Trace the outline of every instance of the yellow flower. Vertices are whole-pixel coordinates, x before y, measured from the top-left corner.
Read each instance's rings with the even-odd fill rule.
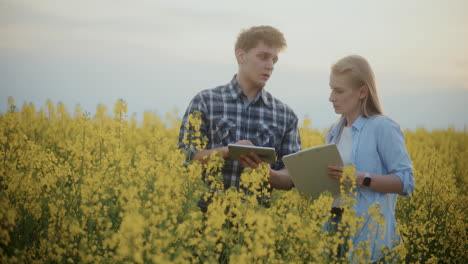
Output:
[[[232,188],[225,191],[221,172],[225,162],[220,153],[213,152],[205,165],[195,162],[184,167],[184,154],[176,149],[180,124],[173,115],[166,115],[166,121],[151,112],[144,112],[142,124],[138,124],[134,118],[127,120],[127,104],[122,99],[116,102],[113,113],[107,113],[105,106],[99,105],[93,118],[78,106],[71,116],[63,103],[55,105],[49,100],[43,110],[27,103],[17,110],[13,98],[8,98],[9,110],[0,116],[0,263],[81,262],[106,263],[122,262],[191,263],[225,263],[229,260],[233,263],[337,263],[350,261],[352,251],[355,262],[366,262],[375,243],[372,239],[355,246],[349,238],[363,227],[369,226],[371,238],[375,237],[378,227],[386,224],[378,204],[369,208],[370,221],[366,223],[353,209],[356,197],[354,186],[343,188],[344,214],[337,229],[343,236],[324,231],[323,227],[329,218],[333,198],[327,193],[314,200],[293,190],[269,192],[269,165],[263,164],[257,169],[245,169],[241,176],[241,189]],[[406,144],[413,163],[416,191],[408,198],[398,198],[395,212],[399,234],[390,234],[395,246],[384,250],[387,262],[430,263],[463,263],[467,237],[465,214],[467,201],[468,171],[468,133],[450,129],[430,131],[423,129],[405,132]],[[183,141],[197,149],[205,149],[206,139],[200,137],[201,119],[200,113],[189,116],[186,128],[191,131],[184,136]],[[324,144],[325,131],[315,130],[307,118],[300,129],[303,148]],[[197,205],[201,197],[212,200],[207,213],[202,213]],[[344,168],[343,179],[353,179],[355,172],[354,165]],[[350,251],[337,258],[337,244],[347,244]],[[266,198],[270,203],[269,209],[258,203]],[[399,243],[398,235],[402,236],[405,244]],[[212,183],[208,188],[202,180]]]

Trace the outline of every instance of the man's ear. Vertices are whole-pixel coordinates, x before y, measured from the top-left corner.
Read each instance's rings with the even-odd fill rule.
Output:
[[[245,62],[246,56],[246,52],[242,49],[238,48],[240,49],[237,49],[235,53],[236,55],[236,57],[238,64],[243,64]]]

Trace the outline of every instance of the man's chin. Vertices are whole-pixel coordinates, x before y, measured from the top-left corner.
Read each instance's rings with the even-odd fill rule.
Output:
[[[261,80],[256,82],[258,88],[260,89],[264,87],[266,85],[267,81],[268,80]]]
[[[250,85],[255,86],[251,88],[261,89],[266,85],[267,81],[267,80],[256,78],[252,78],[249,80],[250,84]]]

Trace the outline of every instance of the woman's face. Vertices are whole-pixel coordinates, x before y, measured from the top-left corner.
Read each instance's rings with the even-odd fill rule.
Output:
[[[360,105],[360,99],[364,98],[363,87],[359,88],[353,87],[349,73],[337,74],[332,73],[330,76],[330,84],[331,92],[329,100],[333,105],[336,114],[342,114],[348,116],[354,114],[360,114],[361,110]]]

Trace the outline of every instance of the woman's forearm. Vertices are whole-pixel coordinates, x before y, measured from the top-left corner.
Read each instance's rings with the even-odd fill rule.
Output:
[[[392,174],[386,175],[373,174],[369,173],[370,179],[371,177],[371,182],[369,187],[363,187],[376,191],[386,193],[390,193],[403,194],[403,184],[401,180],[397,176]],[[357,178],[357,184],[362,186],[365,177],[365,173],[361,172],[356,174]]]

